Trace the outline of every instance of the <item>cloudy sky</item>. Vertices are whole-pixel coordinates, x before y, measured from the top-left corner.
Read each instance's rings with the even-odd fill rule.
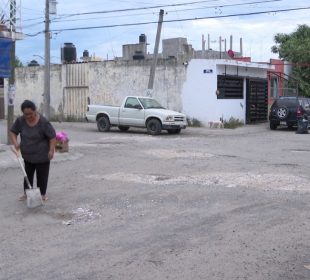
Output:
[[[204,1],[164,0],[117,0],[73,0],[57,0],[57,15],[50,15],[51,21],[50,28],[52,32],[51,45],[51,62],[60,63],[60,49],[65,42],[71,42],[76,46],[78,59],[86,49],[91,54],[106,59],[111,59],[122,56],[122,44],[137,43],[141,33],[147,35],[148,52],[153,53],[157,27],[157,23],[160,9],[165,10],[161,39],[180,37],[186,37],[189,43],[197,50],[202,49],[202,34],[206,39],[209,33],[211,40],[211,49],[219,50],[219,37],[226,38],[228,47],[230,35],[233,35],[233,50],[239,51],[239,40],[243,38],[243,50],[244,56],[251,56],[253,61],[268,61],[276,56],[269,51],[274,42],[273,38],[276,33],[292,33],[300,23],[310,25],[310,0],[210,0]],[[43,64],[44,48],[44,19],[45,1],[31,0],[17,0],[17,13],[18,17],[17,26],[25,35],[25,39],[16,42],[16,54],[24,64],[34,59]],[[10,0],[0,0],[2,11],[8,13]]]

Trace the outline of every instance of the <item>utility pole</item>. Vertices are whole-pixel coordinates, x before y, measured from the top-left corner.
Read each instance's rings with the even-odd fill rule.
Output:
[[[13,125],[14,113],[14,109],[15,87],[15,38],[13,39],[13,34],[15,33],[16,13],[16,0],[11,0],[10,5],[10,30],[12,37],[13,41],[11,47],[10,54],[11,74],[9,78],[8,98],[7,119],[7,145],[11,144],[10,137],[9,138],[10,130],[11,126]]]
[[[160,38],[163,20],[164,11],[162,8],[160,11],[158,24],[156,38],[154,50],[154,56],[153,58],[151,67],[147,93],[148,96],[152,96],[153,84],[154,86],[155,71],[157,63],[158,53]]]
[[[49,6],[49,0],[45,0],[45,52],[45,63],[44,82],[44,86],[43,107],[43,114],[48,120],[50,117],[50,30],[49,25],[50,27],[50,22],[49,13],[50,15]]]

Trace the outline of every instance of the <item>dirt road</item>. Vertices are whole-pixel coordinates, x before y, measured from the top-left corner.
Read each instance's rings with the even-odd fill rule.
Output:
[[[48,193],[49,199],[41,209],[29,210],[24,203],[17,200],[22,191],[22,175],[17,163],[6,145],[0,146],[0,279],[20,280],[127,279],[143,280],[182,279],[235,280],[239,279],[266,280],[310,279],[310,135],[301,135],[285,129],[274,131],[269,130],[267,124],[248,126],[234,130],[190,128],[178,135],[163,134],[155,137],[147,135],[144,130],[132,130],[122,133],[114,129],[108,133],[98,133],[94,124],[80,123],[54,123],[55,127],[68,133],[70,138],[70,153],[57,154],[52,163]]]

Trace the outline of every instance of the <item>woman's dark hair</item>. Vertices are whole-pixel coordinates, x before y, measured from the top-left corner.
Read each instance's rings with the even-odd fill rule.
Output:
[[[34,110],[32,111],[36,111],[36,107],[35,103],[29,100],[25,100],[21,105],[21,110],[23,113],[24,109],[28,108]]]

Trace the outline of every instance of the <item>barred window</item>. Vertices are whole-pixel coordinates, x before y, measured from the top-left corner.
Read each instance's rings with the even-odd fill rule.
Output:
[[[239,77],[230,76],[224,75],[218,75],[217,78],[217,99],[243,99],[243,87],[244,89],[243,82],[243,78]]]

